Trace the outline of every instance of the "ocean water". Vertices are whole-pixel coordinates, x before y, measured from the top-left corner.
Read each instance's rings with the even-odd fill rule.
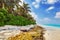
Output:
[[[60,24],[44,24],[44,26],[53,27],[60,28]]]
[[[60,29],[60,24],[37,24],[43,27],[47,27],[58,28]]]
[[[60,31],[60,24],[37,24],[40,26],[46,29],[47,30],[53,31],[54,30],[59,29]]]

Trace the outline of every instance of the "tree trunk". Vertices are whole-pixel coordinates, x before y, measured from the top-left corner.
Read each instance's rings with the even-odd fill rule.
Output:
[[[2,8],[2,3],[0,1],[0,8]]]
[[[5,7],[3,6],[5,6],[3,2],[2,5],[3,10]]]

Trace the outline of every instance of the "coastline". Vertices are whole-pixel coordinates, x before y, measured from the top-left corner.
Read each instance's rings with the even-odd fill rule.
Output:
[[[58,27],[49,26],[38,24],[36,25],[38,25],[44,28],[46,29],[44,30],[60,30],[60,28]]]
[[[56,28],[56,27],[44,26],[44,25],[39,25],[41,27],[45,29],[43,37],[44,36],[45,40],[60,40],[60,28]],[[18,34],[20,32],[20,29],[26,29],[29,30],[29,28],[33,27],[34,25],[31,25],[31,26],[28,25],[28,26],[17,27],[17,26],[9,26],[9,25],[6,25],[6,27],[5,27],[6,29],[4,29],[3,27],[1,27],[3,29],[3,31],[0,31],[1,32],[3,33],[4,32],[6,36],[8,36],[11,35],[11,33],[9,33],[11,31],[14,35]],[[19,29],[18,31],[17,29]],[[4,30],[6,30],[5,32]],[[16,33],[16,32],[18,32]],[[7,34],[9,34],[7,35]],[[29,26],[29,27],[28,26]],[[10,29],[9,28],[10,28]],[[7,30],[6,29],[7,29]],[[8,29],[9,29],[9,30]],[[10,31],[9,30],[10,30]],[[2,36],[1,36],[2,37]]]
[[[40,25],[46,29],[46,31],[44,33],[45,40],[60,40],[60,28],[56,27],[46,26]]]

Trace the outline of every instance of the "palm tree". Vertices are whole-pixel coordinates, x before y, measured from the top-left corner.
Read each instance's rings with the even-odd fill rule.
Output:
[[[6,2],[8,9],[9,12],[13,12],[14,10],[13,11],[14,6],[18,7],[19,6],[19,2],[22,2],[19,0],[10,0],[6,1]]]
[[[35,21],[31,15],[28,13],[31,12],[29,5],[24,2],[23,1],[23,6],[21,6],[15,11],[16,13],[17,14],[21,16],[25,17],[29,20]]]
[[[35,22],[37,20],[33,20],[35,19],[28,13],[32,11],[29,9],[32,9],[28,6],[30,5],[24,2],[23,3],[23,9],[25,14],[23,16],[27,18],[27,19],[32,21]]]
[[[22,7],[21,5],[19,9],[18,7],[19,13],[17,13],[23,16],[26,17],[30,14],[28,13],[31,12],[29,5],[24,2],[23,3]]]
[[[0,0],[0,8],[4,8],[4,5],[6,0]]]
[[[19,0],[0,0],[0,8],[7,8],[9,12],[12,12],[15,5],[17,8],[19,6],[19,2],[22,2]]]
[[[29,5],[30,4],[25,4],[27,3],[23,2],[23,6],[25,13],[31,12]]]
[[[30,12],[30,7],[28,6],[29,5],[24,2],[23,3],[23,4],[23,5],[19,7],[18,7],[16,11],[18,15],[21,15],[25,17],[27,16],[28,12]]]

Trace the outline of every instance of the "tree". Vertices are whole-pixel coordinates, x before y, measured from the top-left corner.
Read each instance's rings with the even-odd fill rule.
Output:
[[[4,8],[4,5],[6,0],[0,0],[0,8]]]
[[[29,5],[24,2],[23,1],[23,6],[19,5],[19,2],[22,2],[19,0],[0,0],[0,24],[3,25],[9,25],[7,24],[12,25],[25,25],[36,24],[33,18],[34,17],[30,17],[32,16],[28,13],[31,12]],[[15,10],[13,10],[13,9],[15,5],[17,9]]]
[[[6,6],[8,7],[8,11],[11,13],[13,13],[14,9],[13,11],[14,6],[18,7],[19,6],[19,2],[22,2],[19,0],[7,0],[6,3],[7,5]]]
[[[25,13],[31,12],[29,5],[30,4],[26,4],[24,1],[23,3],[23,7],[25,11]]]
[[[29,5],[24,2],[22,3],[24,4],[17,9],[18,15],[22,15],[22,16],[26,17],[30,14],[28,13],[31,12]]]
[[[0,0],[0,8],[7,8],[10,13],[14,12],[13,11],[14,6],[18,7],[19,6],[19,2],[22,2],[19,0]]]

